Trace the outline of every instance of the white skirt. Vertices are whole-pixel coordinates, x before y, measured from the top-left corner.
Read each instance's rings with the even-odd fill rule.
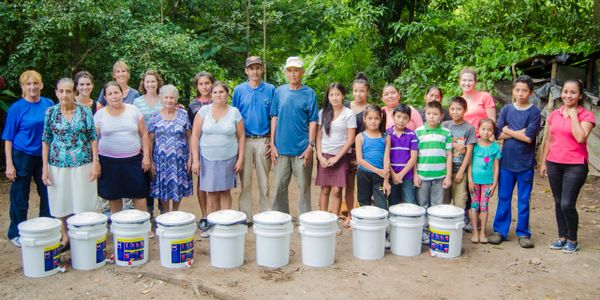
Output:
[[[99,201],[97,190],[97,180],[90,181],[89,178],[92,167],[92,162],[78,167],[64,168],[49,166],[49,170],[52,178],[52,185],[47,187],[49,202],[49,206],[51,215],[59,218],[83,212],[96,211]]]

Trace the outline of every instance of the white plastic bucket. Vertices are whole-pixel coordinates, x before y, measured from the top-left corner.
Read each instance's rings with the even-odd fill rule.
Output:
[[[464,209],[450,205],[438,205],[427,208],[428,219],[430,234],[430,255],[445,258],[452,258],[460,256],[461,252],[463,228],[465,226],[464,219]]]
[[[83,270],[92,270],[106,265],[106,246],[107,222],[108,218],[103,214],[92,212],[83,212],[75,215],[67,219],[68,229],[68,234],[70,239],[71,253],[71,264],[74,269]]]
[[[213,225],[210,235],[210,247],[211,265],[220,268],[235,268],[241,266],[244,261],[245,236],[247,232],[246,215],[242,212],[231,210],[221,210],[216,212],[210,213],[207,217],[209,224]]]
[[[61,265],[60,254],[60,248],[61,230],[62,222],[56,219],[45,217],[39,217],[20,223],[18,226],[22,248],[21,246],[24,275],[28,277],[46,277],[57,273]]]
[[[136,209],[119,211],[111,216],[111,232],[113,233],[114,243],[115,263],[120,266],[137,266],[146,263],[148,259],[148,234],[151,228],[150,219],[150,214]]]
[[[338,217],[331,213],[323,211],[310,211],[299,216],[300,225],[298,229],[301,235],[302,247],[302,261],[304,265],[315,267],[326,267],[332,265],[335,259],[335,245],[336,231],[338,227],[337,223]]]
[[[375,206],[362,206],[351,210],[352,219],[351,222],[353,242],[353,253],[356,258],[367,260],[372,260],[384,258],[385,253],[386,229],[388,225],[388,211]]]
[[[394,255],[405,256],[415,256],[421,254],[423,225],[425,224],[425,217],[426,209],[415,204],[405,203],[390,206],[389,211],[390,215],[389,220],[391,227],[390,239],[391,247],[391,251]]]
[[[277,211],[266,211],[253,216],[254,224],[253,229],[256,239],[256,261],[258,265],[273,268],[278,268],[287,265],[289,262],[290,238],[293,230],[292,217],[288,214]]]
[[[179,211],[173,211],[157,216],[156,221],[157,227],[156,234],[159,239],[159,250],[161,265],[168,268],[177,268],[189,266],[193,263],[194,245],[194,235],[196,228],[194,215],[190,213]]]

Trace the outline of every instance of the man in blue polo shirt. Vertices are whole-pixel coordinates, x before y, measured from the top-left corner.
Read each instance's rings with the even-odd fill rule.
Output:
[[[298,215],[311,210],[310,192],[313,155],[318,117],[317,97],[313,89],[302,84],[302,77],[304,73],[303,62],[299,57],[289,57],[286,62],[285,69],[285,76],[290,83],[277,88],[270,112],[271,118],[271,133],[273,137],[271,141],[271,155],[272,161],[275,166],[275,175],[274,192],[272,204],[272,209],[287,213],[289,213],[289,202],[288,187],[292,174],[296,179],[300,197],[298,205]]]
[[[269,198],[269,188],[268,175],[271,169],[270,148],[270,123],[269,116],[271,104],[275,93],[275,88],[272,84],[261,81],[264,71],[262,59],[256,55],[246,58],[245,72],[248,77],[248,81],[235,87],[232,101],[232,105],[238,109],[243,117],[246,137],[244,166],[241,174],[241,193],[238,201],[239,209],[247,215],[248,223],[252,222],[252,171],[255,166],[259,192],[259,212],[271,210],[271,204]]]

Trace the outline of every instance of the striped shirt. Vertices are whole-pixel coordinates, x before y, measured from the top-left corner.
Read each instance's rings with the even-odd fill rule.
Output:
[[[418,140],[416,135],[414,131],[410,130],[409,128],[405,128],[403,133],[398,136],[393,127],[387,129],[387,132],[390,137],[391,144],[390,153],[390,160],[391,166],[394,172],[398,173],[403,170],[407,163],[410,159],[411,154],[411,150],[418,150]],[[413,179],[413,172],[412,168],[405,174],[404,179]]]
[[[433,180],[443,178],[447,175],[446,162],[447,153],[452,151],[452,136],[449,130],[439,125],[435,128],[429,128],[427,124],[425,124],[415,130],[418,140],[418,144],[419,150],[417,164],[417,172],[422,180]]]

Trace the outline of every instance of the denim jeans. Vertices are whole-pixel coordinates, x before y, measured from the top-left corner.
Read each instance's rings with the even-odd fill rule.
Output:
[[[391,206],[401,203],[406,203],[417,204],[416,199],[416,193],[412,177],[411,179],[404,179],[402,183],[398,184],[393,184],[393,180],[390,180],[391,186],[391,190],[388,202],[390,207]]]
[[[421,187],[417,189],[417,197],[418,205],[426,209],[431,206],[443,204],[444,194],[444,190],[443,185],[444,177],[439,179],[429,180],[422,180]]]
[[[507,239],[512,219],[511,212],[512,195],[515,185],[517,185],[517,199],[518,215],[516,231],[516,237],[531,237],[530,224],[530,207],[531,193],[533,185],[534,169],[518,172],[514,172],[500,167],[498,190],[498,202],[493,225],[494,232],[500,233],[503,239]]]
[[[14,166],[16,170],[16,178],[10,187],[10,223],[7,235],[8,239],[12,239],[19,236],[18,225],[27,220],[27,214],[29,206],[29,199],[31,180],[33,178],[37,188],[37,192],[40,198],[40,206],[39,217],[50,217],[48,201],[48,196],[46,187],[42,181],[42,158],[40,157],[29,155],[14,148],[12,150],[12,158]]]
[[[578,213],[576,209],[576,202],[580,191],[587,177],[588,171],[588,164],[565,164],[555,163],[547,161],[546,163],[549,183],[552,191],[555,204],[555,211],[558,230],[558,234],[560,238],[566,238],[572,241],[577,241],[578,219]]]

